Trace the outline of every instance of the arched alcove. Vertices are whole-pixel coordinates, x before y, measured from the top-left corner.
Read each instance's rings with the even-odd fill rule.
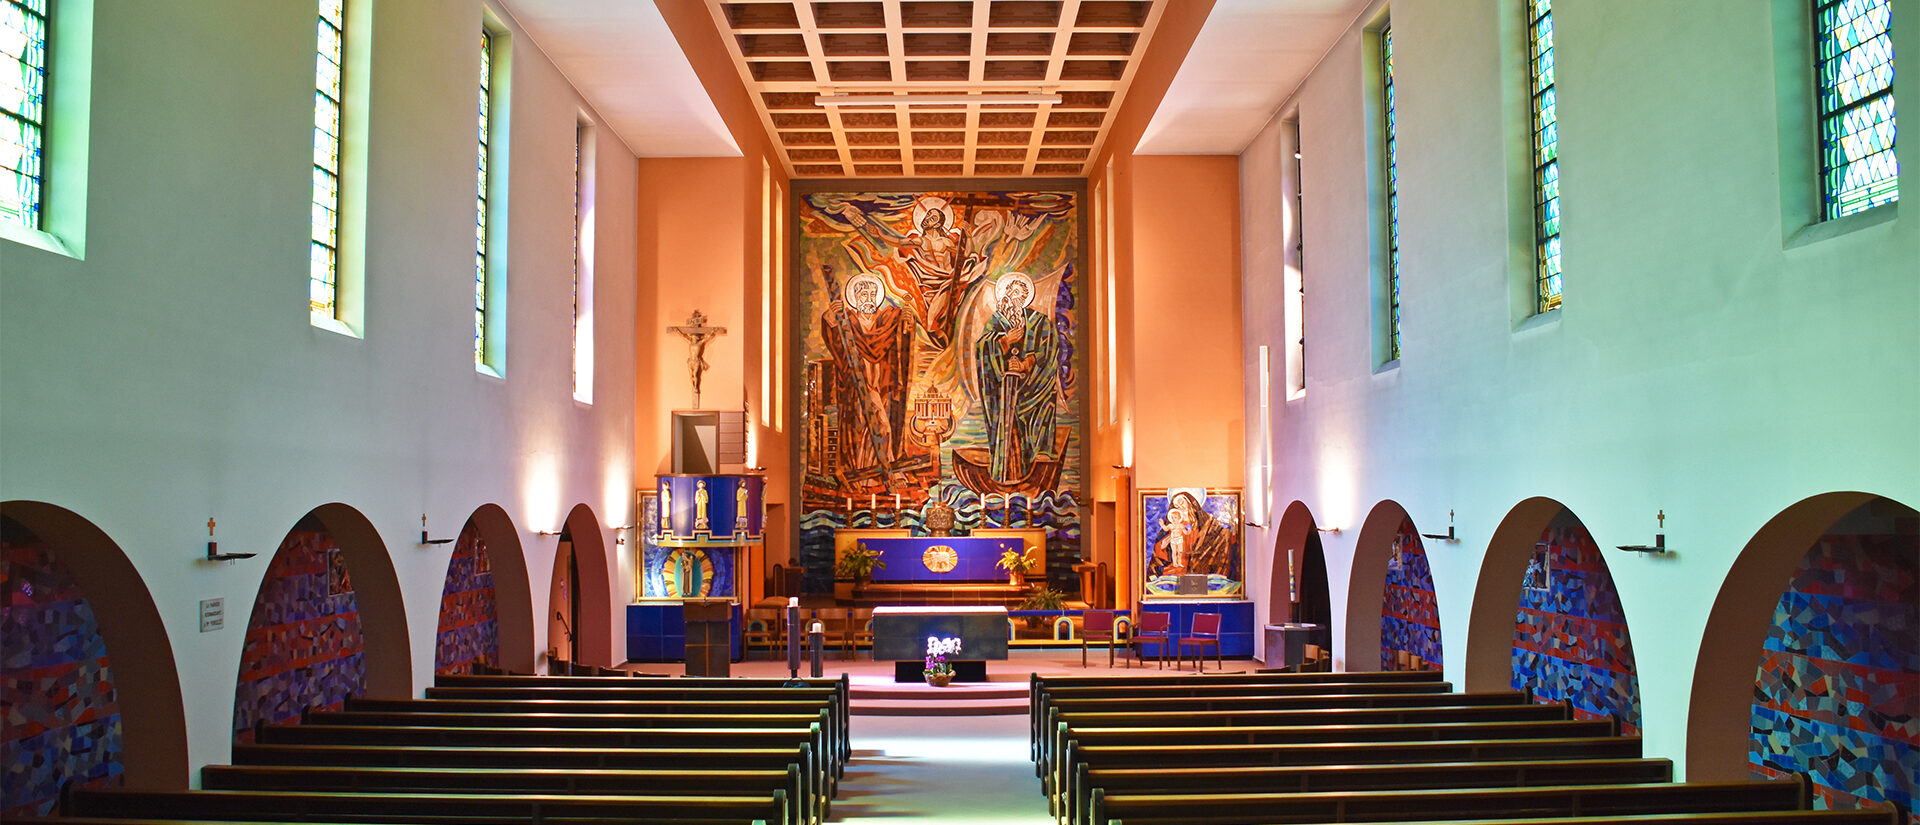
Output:
[[[1483,625],[1489,636],[1468,638],[1469,677],[1478,656],[1505,660],[1506,681],[1494,689],[1530,690],[1539,702],[1569,701],[1577,718],[1610,717],[1619,720],[1624,733],[1637,734],[1641,725],[1640,692],[1628,625],[1611,573],[1597,543],[1574,512],[1549,499],[1534,499],[1530,502],[1553,502],[1551,507],[1523,503],[1525,517],[1505,520],[1491,543],[1479,582],[1483,588],[1498,585],[1493,593],[1477,593],[1469,633],[1482,631],[1481,612],[1490,617]],[[1546,520],[1529,539],[1526,529],[1544,515]],[[1504,624],[1492,621],[1507,598]],[[1497,581],[1502,574],[1512,581]]]
[[[10,730],[5,744],[32,748],[37,761],[58,750],[40,738],[81,737],[102,757],[75,764],[30,766],[7,754],[3,810],[13,816],[56,799],[61,782],[86,780],[67,769],[84,768],[89,775],[109,776],[128,787],[146,789],[186,788],[189,772],[184,708],[175,660],[165,626],[146,585],[121,548],[98,527],[72,511],[42,502],[16,500],[0,503],[0,545],[5,545],[6,566],[44,557],[74,593],[20,592],[31,581],[7,572],[4,604],[37,611],[35,616],[16,616],[8,608],[3,635],[8,678],[21,694],[63,698],[58,709],[42,715],[17,706],[13,711],[35,717],[34,724]],[[63,602],[83,601],[53,615],[35,606],[47,606],[55,594]],[[56,662],[41,655],[42,641],[61,653]],[[100,643],[82,643],[76,635],[96,632]],[[118,719],[100,726],[108,714]]]
[[[1348,596],[1345,637],[1346,643],[1344,670],[1380,670],[1399,666],[1399,650],[1420,661],[1408,664],[1423,669],[1441,669],[1444,663],[1439,622],[1430,570],[1418,532],[1403,506],[1386,499],[1375,505],[1364,520],[1356,540]]]
[[[434,672],[436,676],[473,673],[477,666],[499,668],[501,664],[495,585],[490,552],[475,523],[470,518],[456,538],[443,585],[435,638]]]
[[[1320,625],[1309,637],[1309,642],[1330,649],[1334,627],[1325,559],[1316,522],[1307,506],[1296,500],[1287,507],[1274,531],[1276,539],[1269,592],[1269,623],[1296,622]]]
[[[489,503],[477,508],[469,518],[467,528],[474,530],[491,568],[500,667],[516,672],[532,673],[535,661],[535,626],[530,577],[518,529],[502,506]]]
[[[625,656],[615,658],[612,634],[612,608],[611,565],[600,521],[586,504],[579,504],[569,512],[562,529],[561,542],[570,544],[577,575],[573,582],[579,607],[575,629],[579,646],[573,653],[573,661],[610,667],[625,661]],[[556,576],[564,562],[556,556]],[[554,605],[557,610],[564,606]]]
[[[1920,513],[1898,501],[1862,493],[1844,492],[1815,496],[1788,507],[1759,530],[1734,563],[1710,613],[1696,670],[1689,716],[1688,775],[1697,780],[1808,773],[1820,807],[1850,807],[1860,800],[1912,805],[1918,781],[1901,755],[1920,748],[1912,723],[1920,674]]]
[[[275,724],[295,718],[306,708],[337,708],[348,695],[404,699],[412,694],[407,626],[397,576],[382,540],[366,517],[350,506],[334,503],[315,508],[296,522],[269,561],[251,611],[240,662],[234,706],[234,728],[237,741],[249,741],[255,723]]]
[[[1515,626],[1515,608],[1521,601],[1523,578],[1541,536],[1566,509],[1558,500],[1533,496],[1514,505],[1496,528],[1481,563],[1467,635],[1465,690],[1479,692],[1510,690],[1513,673],[1512,655]]]

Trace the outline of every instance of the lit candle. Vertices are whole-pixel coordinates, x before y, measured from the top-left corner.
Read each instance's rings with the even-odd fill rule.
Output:
[[[850,512],[853,510],[853,499],[849,494],[846,499],[845,509]]]
[[[877,494],[874,493],[870,493],[869,511],[877,510]]]
[[[901,497],[899,493],[895,493],[893,497],[894,501],[893,500],[894,509],[900,509],[901,503]]]

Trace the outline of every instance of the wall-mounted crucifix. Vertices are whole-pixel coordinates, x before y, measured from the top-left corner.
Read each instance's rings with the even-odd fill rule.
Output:
[[[691,348],[687,362],[692,388],[692,409],[699,409],[702,374],[711,366],[704,359],[704,351],[711,340],[726,333],[726,328],[708,326],[706,317],[696,308],[685,325],[667,327],[667,331],[680,335],[688,341]]]

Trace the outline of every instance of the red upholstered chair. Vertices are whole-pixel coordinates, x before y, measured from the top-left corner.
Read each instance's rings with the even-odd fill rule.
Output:
[[[1083,613],[1082,631],[1080,635],[1082,643],[1082,666],[1087,667],[1087,647],[1090,642],[1104,642],[1108,648],[1109,658],[1109,668],[1113,666],[1116,637],[1116,612],[1109,610],[1089,610]]]
[[[1197,670],[1204,670],[1204,651],[1209,645],[1215,650],[1217,669],[1223,669],[1223,661],[1221,654],[1219,630],[1222,616],[1217,613],[1195,613],[1192,618],[1190,630],[1187,636],[1178,640],[1180,663],[1183,667],[1188,649],[1193,650]]]
[[[1137,617],[1137,622],[1130,637],[1134,652],[1133,660],[1139,659],[1145,643],[1149,641],[1157,641],[1160,645],[1159,665],[1162,670],[1171,644],[1170,627],[1170,613],[1157,611],[1141,611]],[[1134,664],[1130,659],[1129,668]]]

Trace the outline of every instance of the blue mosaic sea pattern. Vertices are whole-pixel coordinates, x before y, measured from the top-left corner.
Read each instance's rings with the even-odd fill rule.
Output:
[[[0,519],[0,718],[4,718],[4,735],[0,735],[0,819],[48,814],[58,801],[61,786],[68,783],[85,787],[109,787],[123,784],[123,751],[121,718],[104,639],[100,636],[93,611],[66,566],[53,558],[49,549],[37,536],[13,520]]]
[[[1615,586],[1598,546],[1584,527],[1549,528],[1541,537],[1551,563],[1546,590],[1523,588],[1517,614],[1512,663],[1512,687],[1532,691],[1539,702],[1548,703],[1570,700],[1577,718],[1611,717],[1620,721],[1624,734],[1637,734],[1641,725],[1640,695],[1627,623]]]
[[[1748,761],[1753,775],[1774,777],[1806,771],[1815,781],[1816,808],[1846,808],[1865,802],[1891,801],[1912,812],[1920,779],[1920,528],[1915,519],[1905,518],[1892,534],[1827,534],[1807,554],[1778,603],[1757,673]],[[1908,822],[1920,825],[1920,815],[1909,814]]]
[[[477,527],[469,520],[457,539],[444,584],[436,638],[435,674],[470,674],[475,664],[498,665],[499,659],[496,597],[489,559]]]
[[[339,709],[347,697],[365,693],[364,641],[355,593],[342,553],[326,530],[299,527],[289,533],[270,563],[250,617],[241,658],[234,713],[236,742],[251,742],[255,722],[280,723],[297,718],[304,708]]]
[[[1435,590],[1422,542],[1412,522],[1404,519],[1393,541],[1386,579],[1381,624],[1381,665],[1384,670],[1399,669],[1399,654],[1403,651],[1420,660],[1416,669],[1441,670],[1444,664]]]

